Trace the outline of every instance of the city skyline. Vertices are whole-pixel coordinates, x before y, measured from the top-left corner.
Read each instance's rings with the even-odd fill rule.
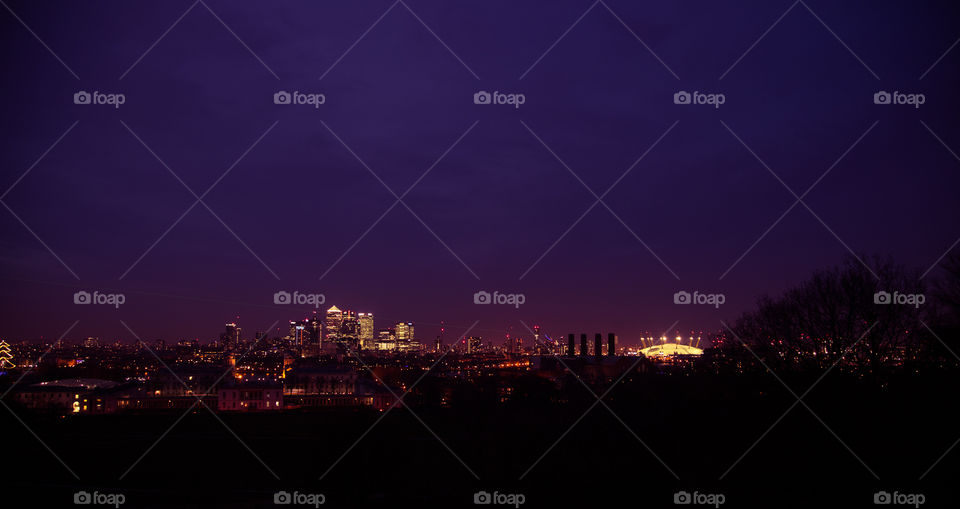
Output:
[[[21,78],[2,84],[6,113],[2,229],[7,243],[0,303],[9,316],[0,332],[4,337],[57,336],[77,319],[79,335],[124,335],[118,316],[163,337],[195,336],[213,316],[236,316],[267,326],[273,319],[270,295],[281,289],[306,291],[424,323],[483,324],[504,328],[533,320],[563,330],[611,328],[626,336],[667,327],[678,319],[682,330],[710,330],[752,308],[759,296],[782,292],[816,269],[837,264],[845,256],[879,254],[918,268],[930,281],[940,273],[938,262],[956,246],[959,207],[950,190],[958,188],[955,74],[949,16],[890,4],[876,7],[877,17],[924,29],[909,45],[892,44],[879,30],[859,24],[852,8],[810,6],[830,29],[807,10],[760,3],[744,15],[721,7],[602,5],[510,6],[511,17],[500,17],[497,9],[453,10],[433,5],[346,7],[292,4],[263,11],[255,2],[221,10],[212,5],[174,14],[168,5],[118,6],[114,18],[76,7],[50,12],[29,3],[11,7],[63,62],[56,59],[11,15],[6,37],[24,49],[7,53],[7,66]],[[124,293],[129,298],[119,310],[73,306],[69,297],[78,290]],[[474,307],[470,297],[479,290],[526,295],[521,307]],[[676,307],[670,297],[678,291],[725,294],[724,305]],[[124,43],[76,38],[56,27],[60,15]],[[717,42],[698,46],[656,22],[680,24]],[[280,92],[325,95],[324,104],[284,103]],[[125,94],[123,104],[98,103],[116,93]],[[518,92],[525,102],[497,102]],[[244,41],[241,45],[211,12]]]
[[[954,479],[960,468],[960,419],[950,403],[960,364],[960,3],[944,0],[779,0],[630,2],[626,0],[374,0],[343,2],[244,0],[0,0],[0,98],[0,443],[4,502],[15,507],[374,507],[607,508],[629,503],[647,508],[960,507]]]

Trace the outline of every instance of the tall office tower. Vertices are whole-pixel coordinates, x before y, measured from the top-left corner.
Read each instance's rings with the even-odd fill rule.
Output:
[[[359,335],[359,325],[357,313],[351,310],[348,310],[342,313],[342,320],[340,330],[340,336],[343,338],[349,338],[356,340]]]
[[[588,345],[587,334],[581,334],[580,339],[580,356],[588,356]]]
[[[415,341],[414,326],[413,322],[397,322],[394,328],[397,342],[410,342]]]
[[[616,335],[612,332],[608,334],[608,345],[607,356],[616,356]]]
[[[225,326],[225,332],[221,334],[221,341],[225,348],[232,348],[237,346],[240,340],[241,328],[235,323],[227,323]]]
[[[340,332],[343,319],[343,312],[335,306],[333,306],[327,310],[325,319],[323,341],[336,341],[340,336]]]
[[[575,334],[570,333],[568,336],[568,342],[567,355],[572,357],[576,355],[575,350]]]
[[[373,313],[362,313],[358,313],[359,329],[359,337],[362,349],[374,349],[374,317]]]
[[[534,345],[535,349],[539,349],[540,344],[541,330],[541,329],[539,325],[534,325],[533,328],[534,341]]]
[[[306,327],[302,322],[297,322],[293,328],[293,343],[295,348],[302,350],[306,347],[308,343]]]
[[[314,311],[311,316],[306,322],[307,337],[311,346],[316,346],[318,349],[322,341],[323,323],[320,316],[317,311]]]
[[[602,348],[603,350],[602,341],[602,334],[596,332],[594,342],[594,356],[598,357],[602,356]]]
[[[479,353],[481,349],[482,337],[471,336],[465,339],[466,343],[466,349],[467,353]]]
[[[255,334],[255,341],[259,342],[260,341],[266,337],[266,333],[263,331],[256,331]]]

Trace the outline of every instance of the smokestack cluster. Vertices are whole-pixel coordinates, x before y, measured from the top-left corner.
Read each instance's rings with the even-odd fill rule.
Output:
[[[603,356],[603,338],[601,333],[596,333],[594,337],[594,356],[599,358]],[[607,356],[612,357],[616,356],[616,334],[611,332],[607,337]],[[589,354],[588,334],[580,333],[580,348],[579,355],[586,358]],[[568,334],[567,356],[571,357],[576,356],[575,349],[576,345],[575,340],[576,335],[572,333]]]

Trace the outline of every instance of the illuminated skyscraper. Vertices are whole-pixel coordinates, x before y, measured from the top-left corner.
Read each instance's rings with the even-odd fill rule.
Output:
[[[342,313],[342,317],[340,329],[340,337],[343,339],[348,339],[356,340],[359,336],[359,324],[357,312],[350,310],[348,310]]]
[[[335,306],[333,306],[327,310],[324,325],[324,341],[336,341],[340,336],[340,332],[343,319],[343,312]]]
[[[397,322],[394,327],[396,338],[398,342],[410,342],[415,341],[414,326],[413,322]]]
[[[241,332],[241,328],[235,323],[227,323],[225,326],[225,332],[220,335],[221,341],[226,348],[231,348],[235,347],[239,344]]]
[[[362,313],[358,313],[359,327],[359,337],[362,349],[374,349],[374,318],[373,313]]]
[[[480,337],[473,336],[466,338],[466,349],[467,353],[479,353],[481,349],[482,338]]]

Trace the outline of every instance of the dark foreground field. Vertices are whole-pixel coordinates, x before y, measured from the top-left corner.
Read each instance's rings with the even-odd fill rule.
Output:
[[[772,377],[650,376],[616,387],[605,400],[618,417],[598,404],[533,468],[526,472],[596,400],[583,389],[563,405],[522,398],[508,404],[480,404],[455,408],[413,408],[422,423],[406,409],[395,409],[358,441],[382,414],[366,411],[334,411],[274,414],[220,414],[229,430],[206,410],[196,410],[182,419],[121,481],[120,477],[178,420],[180,413],[70,417],[37,416],[12,406],[25,423],[78,475],[79,481],[8,411],[2,410],[3,498],[19,507],[73,507],[74,492],[124,493],[127,507],[274,507],[274,492],[324,493],[327,507],[472,507],[475,491],[524,494],[526,507],[673,507],[674,492],[723,493],[726,507],[873,507],[874,492],[923,493],[926,507],[959,507],[960,497],[953,488],[960,465],[960,447],[931,467],[960,437],[956,377],[904,377],[880,384],[830,375],[803,399],[820,419],[799,403],[734,467],[729,469],[797,400]],[[784,379],[800,396],[816,377]],[[654,457],[637,437],[658,455],[670,470]]]

